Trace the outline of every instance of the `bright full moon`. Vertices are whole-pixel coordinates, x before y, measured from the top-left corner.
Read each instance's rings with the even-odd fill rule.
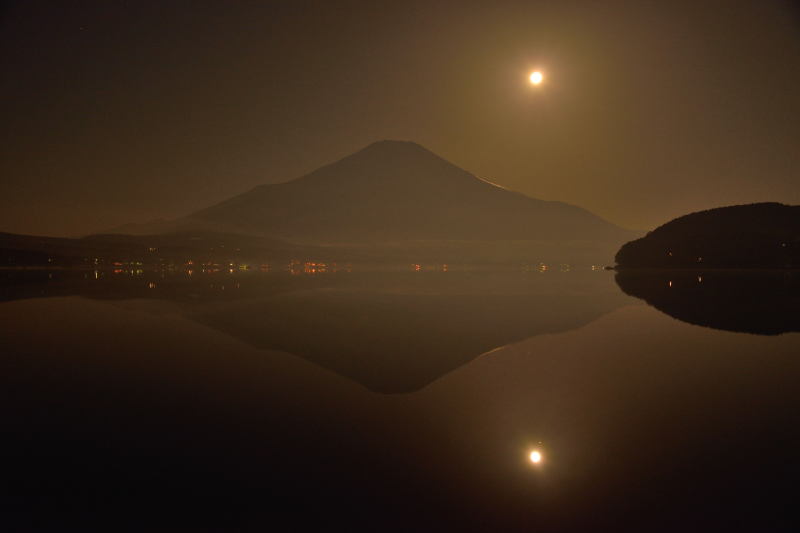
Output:
[[[529,456],[531,462],[533,463],[537,463],[541,462],[542,458],[541,452],[537,451],[532,451]]]
[[[543,80],[543,77],[542,73],[538,71],[535,71],[531,73],[529,78],[531,83],[535,85],[539,85]]]

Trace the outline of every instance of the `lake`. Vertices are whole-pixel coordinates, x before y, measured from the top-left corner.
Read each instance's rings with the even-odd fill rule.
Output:
[[[605,271],[554,269],[451,269],[271,272],[0,271],[0,345],[2,360],[4,468],[3,520],[9,531],[248,531],[324,529],[351,531],[548,531],[631,530],[644,531],[797,531],[796,489],[800,443],[800,272],[667,272],[619,274]]]

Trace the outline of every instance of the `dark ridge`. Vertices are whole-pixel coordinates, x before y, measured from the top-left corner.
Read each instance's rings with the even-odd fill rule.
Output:
[[[627,243],[617,252],[616,261],[620,268],[796,268],[800,267],[800,206],[790,206],[777,203],[758,203],[717,208],[685,215],[659,227],[642,238]]]
[[[110,267],[116,262],[133,262],[142,265],[160,265],[164,264],[183,265],[189,258],[199,262],[226,263],[231,260],[242,261],[273,259],[289,259],[297,255],[319,255],[321,250],[296,245],[277,239],[236,234],[202,231],[182,232],[148,235],[97,234],[79,238],[61,238],[0,233],[0,267],[21,267],[30,266],[53,267]]]

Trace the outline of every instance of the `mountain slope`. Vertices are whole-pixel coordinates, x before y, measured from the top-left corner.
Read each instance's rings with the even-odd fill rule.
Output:
[[[289,182],[259,186],[247,192],[173,222],[171,228],[213,228],[220,230],[273,236],[299,242],[330,243],[424,240],[529,240],[562,241],[587,240],[609,242],[629,240],[632,233],[617,227],[583,209],[563,203],[536,200],[487,182],[453,165],[415,143],[395,141],[381,141],[343,159]]]

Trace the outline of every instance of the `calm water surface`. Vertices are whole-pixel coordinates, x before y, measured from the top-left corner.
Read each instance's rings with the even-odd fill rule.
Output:
[[[800,275],[788,273],[670,273],[616,276],[608,272],[343,272],[308,275],[250,272],[216,274],[0,271],[0,331],[4,454],[2,520],[9,531],[131,530],[136,531],[398,530],[581,531],[593,530],[684,531],[714,530],[791,531],[798,529],[795,483],[799,473]]]

